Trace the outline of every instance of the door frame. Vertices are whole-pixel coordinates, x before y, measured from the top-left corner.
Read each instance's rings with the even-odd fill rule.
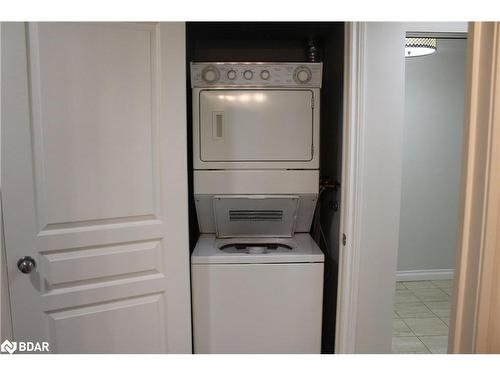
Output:
[[[475,22],[470,24],[466,97],[466,124],[464,140],[464,156],[460,220],[460,235],[456,266],[455,298],[450,325],[449,353],[498,353],[500,349],[500,325],[494,318],[500,310],[499,286],[500,280],[500,239],[498,235],[500,224],[500,126],[500,23]]]
[[[363,135],[365,126],[364,117],[364,97],[363,93],[364,79],[365,23],[359,22],[349,22],[345,24],[344,57],[344,103],[343,110],[344,114],[343,127],[342,166],[341,187],[342,185],[339,254],[338,292],[335,337],[335,353],[344,354],[355,352],[357,318],[357,304],[359,284],[359,275],[361,223],[363,160]]]

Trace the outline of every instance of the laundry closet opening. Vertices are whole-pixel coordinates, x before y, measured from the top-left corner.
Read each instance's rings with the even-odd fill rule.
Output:
[[[341,177],[344,39],[344,24],[327,22],[194,22],[186,24],[186,57],[188,157],[190,248],[192,254],[199,241],[207,241],[203,234],[210,231],[211,224],[220,244],[221,262],[243,253],[271,257],[276,253],[292,255],[294,245],[307,246],[310,236],[324,255],[324,266],[322,280],[322,297],[320,329],[321,342],[318,353],[334,353],[339,247]],[[202,182],[194,173],[203,168],[203,176],[213,175],[226,168],[244,169],[253,163],[265,166],[254,168],[251,182],[261,179],[273,191],[264,197],[261,192],[257,192],[259,199],[248,199],[240,194],[232,194],[229,188],[205,198],[197,194],[195,185]],[[264,122],[265,113],[247,111],[244,116],[232,112],[221,104],[217,107],[211,105],[216,101],[230,104],[234,100],[243,102],[252,100],[257,102],[267,100],[280,109],[270,109],[283,115],[271,115],[272,121]],[[287,133],[288,147],[264,137],[258,140],[259,129],[243,136],[230,129],[226,123],[234,120],[238,116],[240,126],[259,126],[264,134],[271,134],[270,126]],[[287,85],[285,74],[289,74],[290,85],[304,83],[304,88],[295,87],[282,96],[270,89],[264,91],[250,84],[253,78],[258,78],[262,84],[281,74],[282,81],[275,86]],[[212,322],[197,322],[194,310],[194,352],[205,352],[206,345],[219,346],[219,337],[197,339],[202,323],[215,330]],[[217,81],[225,91],[195,89],[194,75],[207,85]],[[297,194],[281,193],[280,188],[288,183],[297,184],[297,179],[304,180],[299,185],[305,189]],[[231,236],[235,233],[251,236],[257,233],[266,235],[267,241],[252,241],[249,237],[236,242]],[[297,272],[288,276],[302,287],[309,274]],[[282,317],[292,316],[296,305],[284,300]],[[311,129],[292,125],[302,117],[306,120],[312,117]],[[321,258],[311,250],[306,261],[314,264]],[[250,266],[241,272],[241,278],[255,276]],[[263,151],[260,155],[253,146],[257,139],[262,146]],[[233,80],[243,82],[244,90],[234,88]],[[265,286],[265,273],[254,281]],[[309,294],[308,289],[297,289],[297,293]],[[209,132],[206,143],[202,143],[204,132]],[[219,141],[230,136],[231,144]],[[231,160],[239,164],[234,168],[229,165]],[[280,301],[280,293],[278,289],[274,296]],[[193,289],[193,299],[197,298],[197,291]],[[233,63],[246,63],[249,65],[229,65]],[[312,103],[306,111],[305,102]],[[272,257],[267,263],[275,265]],[[313,287],[310,293],[319,293]],[[261,352],[267,352],[263,343]],[[214,178],[207,177],[208,184]],[[213,215],[208,221],[205,215]],[[270,346],[269,351],[277,351]]]

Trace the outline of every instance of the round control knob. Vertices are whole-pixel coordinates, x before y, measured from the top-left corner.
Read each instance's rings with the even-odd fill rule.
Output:
[[[262,70],[260,74],[260,77],[264,80],[268,80],[270,77],[270,72],[267,70]]]
[[[243,75],[246,80],[249,80],[253,78],[253,72],[251,70],[248,70],[244,71]]]
[[[236,71],[232,70],[230,70],[229,72],[228,70],[227,77],[228,79],[233,80],[235,79],[237,75]]]
[[[295,82],[301,84],[305,84],[309,82],[311,80],[312,76],[311,70],[308,67],[304,66],[300,66],[295,69],[294,74],[294,78]]]
[[[220,77],[220,73],[219,73],[218,69],[213,66],[207,66],[202,72],[202,77],[205,82],[210,83],[214,83],[218,81]]]

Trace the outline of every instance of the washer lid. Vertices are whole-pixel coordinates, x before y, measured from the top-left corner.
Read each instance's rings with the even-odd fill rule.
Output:
[[[303,234],[297,234],[292,238],[239,238],[217,239],[214,234],[202,234],[198,241],[191,257],[192,264],[252,264],[275,263],[299,263],[324,262],[324,256],[320,249],[309,234],[301,233]]]
[[[213,197],[213,207],[217,237],[221,238],[238,237],[292,237],[295,226],[299,197],[295,195],[218,195]]]

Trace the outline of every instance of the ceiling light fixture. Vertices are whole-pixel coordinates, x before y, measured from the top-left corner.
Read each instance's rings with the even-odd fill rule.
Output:
[[[436,52],[437,48],[437,38],[422,38],[406,37],[405,40],[405,57],[411,57],[427,55]]]

